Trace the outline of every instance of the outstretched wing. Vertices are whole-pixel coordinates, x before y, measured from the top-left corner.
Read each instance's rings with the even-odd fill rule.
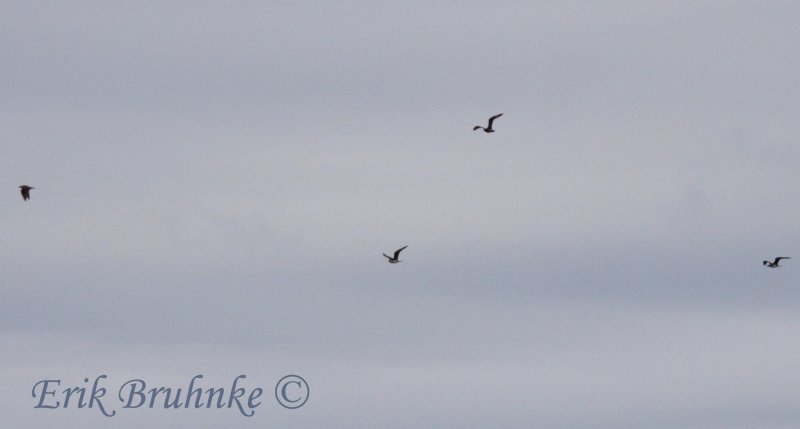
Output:
[[[481,126],[476,126],[478,125],[474,126],[473,131],[482,128]]]
[[[490,118],[488,123],[488,127],[491,128],[492,128],[494,120],[502,116],[504,114],[502,113],[495,115]]]
[[[780,260],[785,259],[791,259],[791,257],[777,257],[774,262],[775,264],[779,263]]]
[[[408,247],[408,245],[405,246],[395,251],[394,255],[394,259],[398,259],[401,251]]]
[[[383,256],[390,260],[392,259],[392,258],[384,253],[383,252]]]

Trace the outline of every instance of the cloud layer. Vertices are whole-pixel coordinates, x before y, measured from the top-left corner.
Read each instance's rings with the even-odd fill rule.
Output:
[[[0,202],[4,299],[0,300],[0,424],[11,427],[106,427],[108,419],[82,410],[34,410],[29,389],[41,378],[81,379],[105,373],[117,380],[136,377],[180,385],[199,372],[222,384],[243,372],[268,390],[281,375],[296,372],[307,378],[314,394],[306,407],[290,413],[271,401],[254,417],[262,427],[315,427],[789,428],[800,424],[796,403],[797,279],[792,259],[781,270],[766,270],[759,261],[795,252],[798,172],[798,6],[789,2],[716,2],[646,5],[639,2],[411,2],[395,5],[342,1],[246,3],[230,6],[174,2],[168,5],[6,5],[0,17],[3,146],[0,175],[7,191]],[[198,423],[250,428],[254,421],[220,411],[140,411],[114,417],[115,427],[197,427]],[[407,244],[403,264],[388,266],[379,254]],[[502,111],[493,135],[471,132],[471,127]],[[26,204],[13,192],[22,183],[37,186]]]

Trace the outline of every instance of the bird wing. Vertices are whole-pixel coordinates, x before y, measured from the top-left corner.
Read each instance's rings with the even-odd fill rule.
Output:
[[[28,200],[29,198],[29,190],[25,188],[22,188],[21,191],[20,190],[23,200]]]
[[[490,118],[488,124],[490,129],[491,127],[492,129],[492,125],[495,119],[496,119],[503,115],[503,113],[502,113],[495,115]]]
[[[395,251],[394,255],[394,259],[398,259],[401,251],[408,247],[407,245]]]
[[[384,253],[383,252],[383,256],[390,260],[392,259],[392,258]]]
[[[473,131],[482,128],[481,126],[476,126],[478,125],[474,126]]]
[[[791,257],[777,257],[774,262],[775,263],[777,264],[780,260],[785,259],[791,259]]]

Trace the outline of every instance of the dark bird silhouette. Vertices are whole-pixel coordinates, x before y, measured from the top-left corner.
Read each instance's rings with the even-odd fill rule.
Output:
[[[473,129],[473,131],[480,129],[482,129],[487,133],[491,133],[495,131],[492,127],[493,125],[494,120],[498,118],[504,114],[500,113],[489,118],[488,123],[488,127],[485,128],[481,126],[476,125]]]
[[[35,189],[34,187],[29,186],[25,185],[21,185],[20,187],[19,185],[20,190],[23,200],[27,201],[28,200],[30,199],[30,190]]]
[[[399,260],[399,255],[401,251],[408,247],[407,245],[395,251],[393,257],[391,257],[383,252],[383,256],[387,258],[389,263],[394,264],[401,262],[403,262]]]
[[[772,262],[765,260],[763,261],[763,265],[772,268],[776,268],[781,266],[779,264],[782,259],[791,259],[791,257],[777,257]]]

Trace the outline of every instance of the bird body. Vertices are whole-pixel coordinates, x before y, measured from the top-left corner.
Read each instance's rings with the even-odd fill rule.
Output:
[[[20,191],[20,192],[24,201],[26,201],[30,199],[30,190],[35,189],[34,187],[29,186],[25,185],[21,185],[20,187],[19,185]]]
[[[403,262],[399,260],[399,255],[401,251],[408,247],[407,245],[399,249],[394,252],[393,256],[390,256],[384,253],[383,252],[383,256],[387,258],[389,263],[394,264],[401,262]]]
[[[488,122],[488,126],[487,127],[483,127],[478,125],[474,126],[473,131],[480,129],[482,129],[486,133],[492,133],[496,131],[493,128],[493,121],[503,115],[503,113],[501,113],[491,117]]]
[[[763,265],[772,268],[776,268],[780,267],[780,261],[783,259],[791,259],[791,257],[777,257],[772,262],[765,260],[763,261]]]

